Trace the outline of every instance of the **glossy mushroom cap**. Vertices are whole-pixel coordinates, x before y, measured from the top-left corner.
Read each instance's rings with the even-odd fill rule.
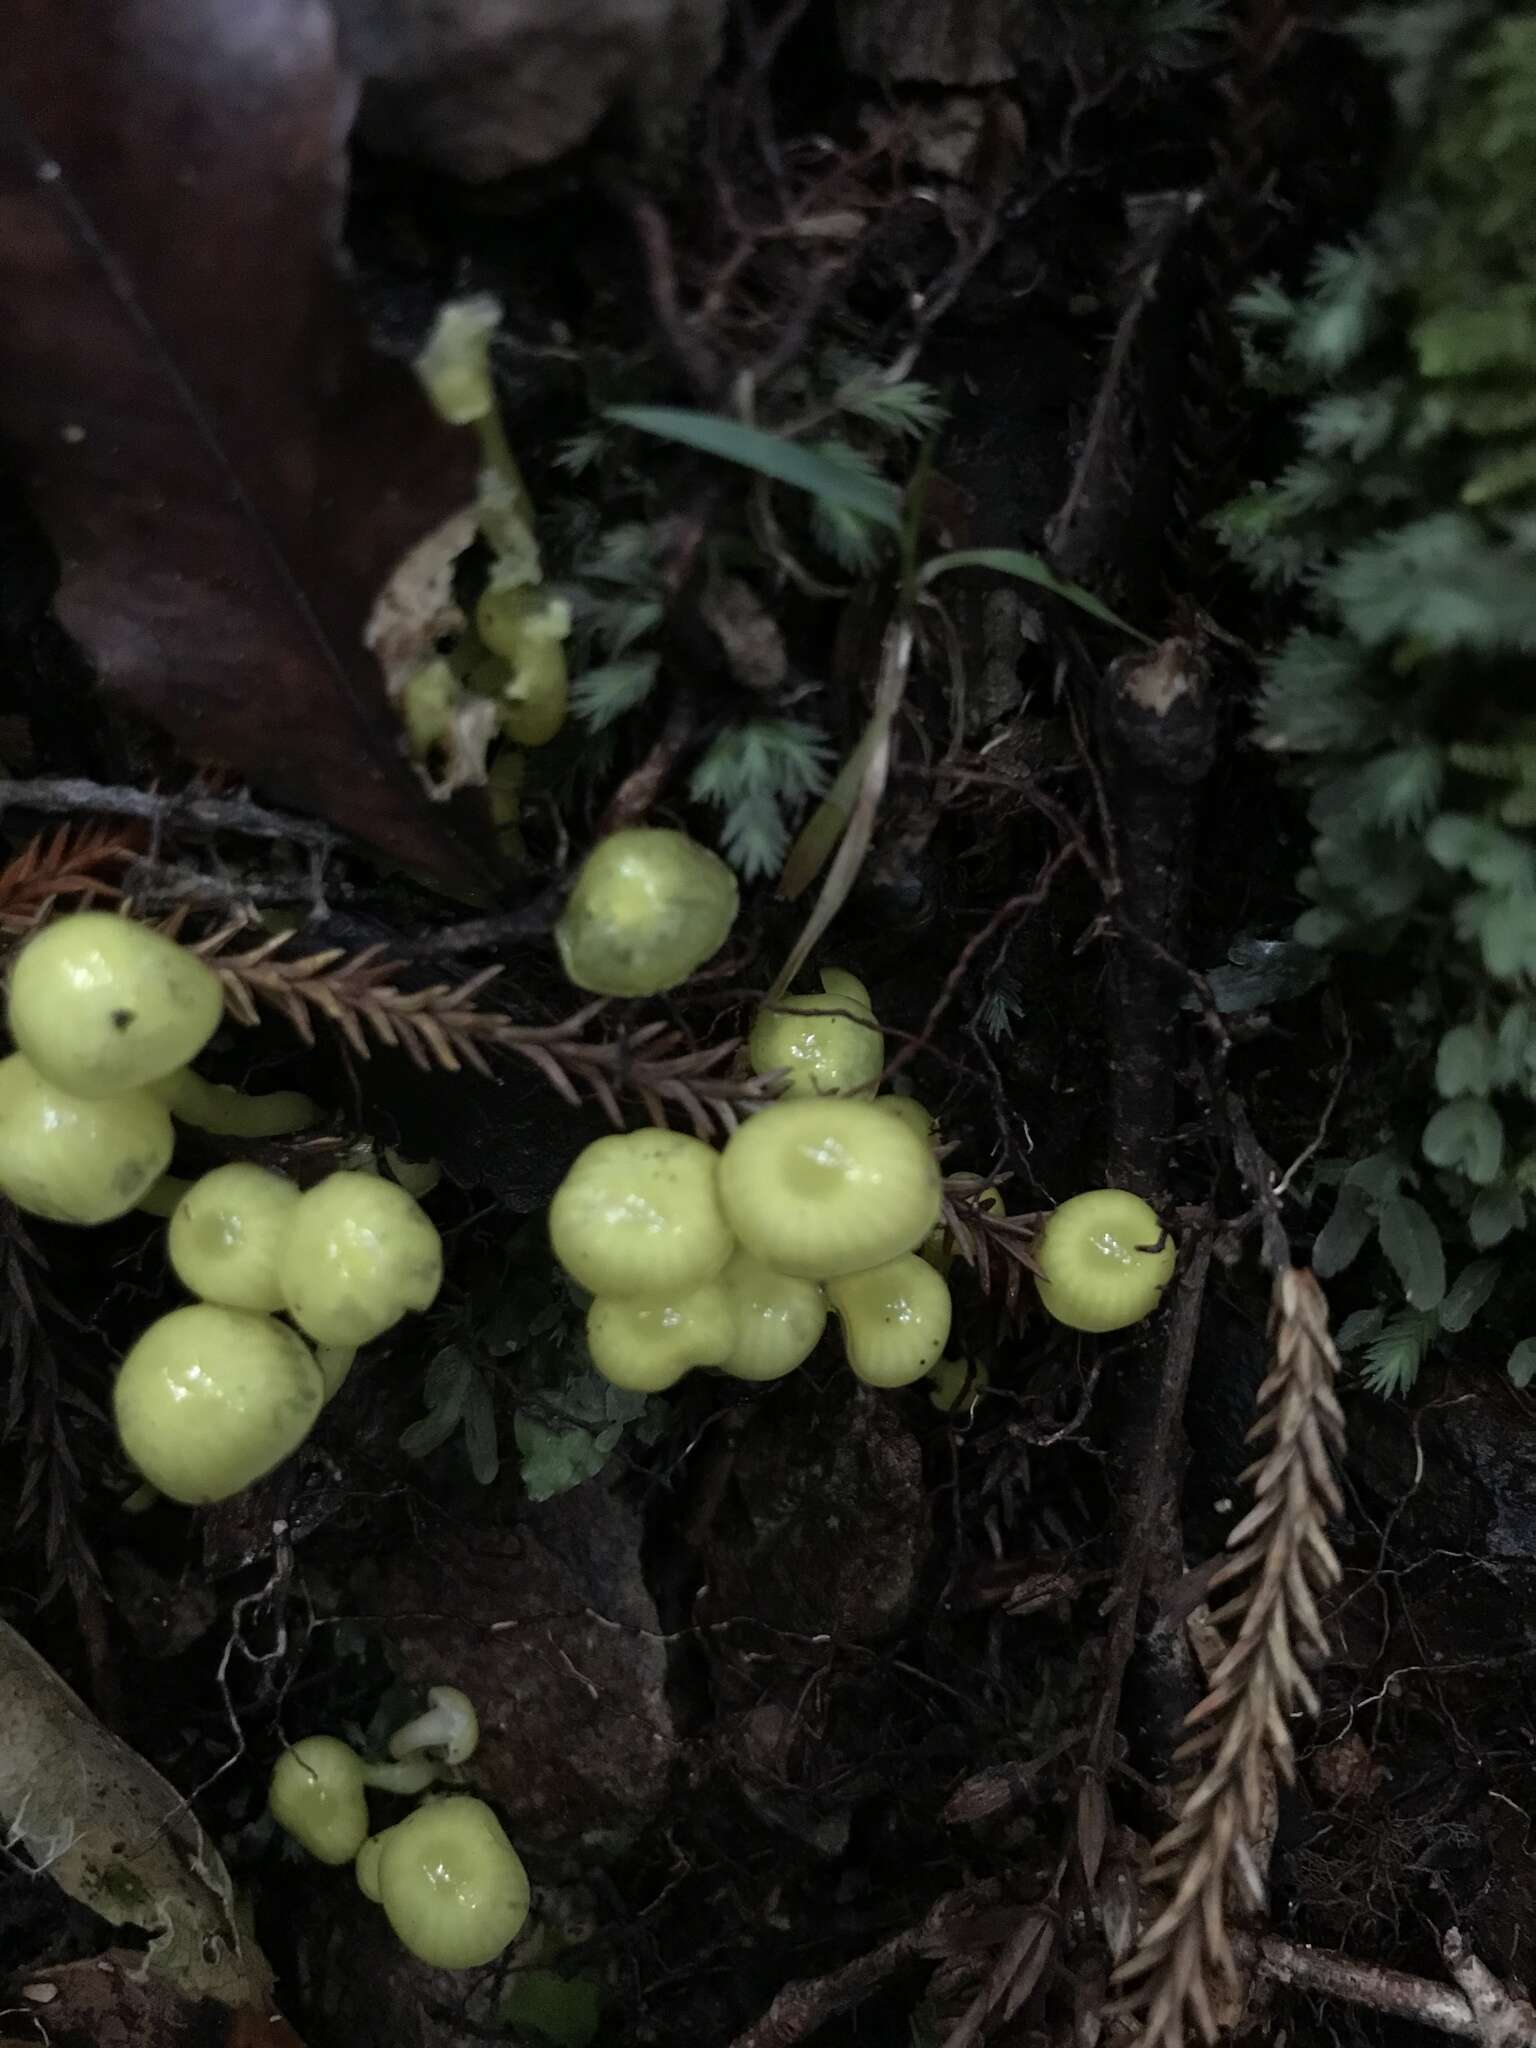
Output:
[[[362,1762],[346,1743],[329,1736],[308,1736],[290,1747],[279,1757],[271,1775],[268,1804],[274,1818],[283,1829],[322,1863],[337,1865],[352,1861],[364,1845],[369,1827]]]
[[[567,976],[576,986],[599,994],[638,997],[657,993],[679,985],[722,946],[734,922],[739,897],[734,875],[723,861],[682,833],[656,828],[637,828],[618,832],[599,842],[585,861],[556,928],[556,940]]]
[[[776,1380],[797,1369],[816,1347],[825,1326],[828,1305],[818,1283],[775,1272],[745,1250],[736,1251],[719,1280],[729,1304],[733,1333],[729,1354],[721,1363],[731,1377],[758,1382]]]
[[[931,1148],[904,1123],[866,1101],[823,1098],[776,1103],[750,1117],[731,1137],[720,1158],[720,1201],[727,1223],[745,1248],[773,1270],[808,1279],[826,1279],[880,1264],[922,1242],[939,1217],[940,1176]]]
[[[755,1074],[786,1070],[785,1097],[846,1093],[873,1086],[884,1066],[884,1042],[862,983],[840,970],[828,969],[821,975],[824,997],[793,997],[758,1010],[749,1039],[749,1059]]]
[[[0,1190],[25,1211],[51,1220],[83,1225],[104,1224],[135,1207],[167,1170],[174,1146],[172,1122],[164,1106],[147,1092],[136,1090],[99,1100],[77,1097],[44,1077],[19,1052],[0,1061]]]
[[[597,1139],[580,1153],[552,1200],[548,1219],[553,1250],[562,1267],[593,1295],[626,1301],[673,1302],[719,1274],[735,1245],[721,1212],[718,1191],[720,1158],[711,1147],[693,1137],[657,1128]]]
[[[924,1259],[910,1252],[882,1265],[829,1282],[827,1293],[841,1321],[849,1363],[856,1376],[873,1387],[894,1388],[909,1385],[926,1375],[941,1360],[951,1327],[951,1301],[946,1281]]]
[[[358,1849],[354,1865],[354,1874],[359,1888],[363,1895],[373,1903],[380,1903],[379,1870],[384,1838],[392,1830],[385,1830],[382,1834],[369,1836]]]
[[[114,1413],[122,1445],[131,1462],[160,1493],[183,1504],[198,1505],[230,1498],[276,1467],[305,1441],[323,1406],[325,1384],[303,1340],[273,1317],[201,1302],[174,1311],[150,1325],[125,1357],[113,1390]]]
[[[53,920],[23,945],[11,973],[9,1024],[17,1046],[46,1078],[85,1100],[109,1097],[154,1082],[194,1058],[213,1036],[223,1013],[220,979],[202,960],[164,935],[132,920],[100,912],[82,912]]]
[[[875,1097],[875,1106],[884,1113],[904,1122],[926,1143],[931,1141],[935,1127],[935,1119],[915,1097],[892,1093]]]
[[[658,1392],[676,1383],[692,1368],[723,1364],[730,1352],[735,1333],[729,1300],[720,1282],[712,1281],[671,1302],[652,1303],[598,1298],[589,1307],[586,1326],[588,1346],[595,1368],[614,1385],[632,1392]]]
[[[287,1309],[304,1333],[319,1344],[356,1348],[383,1334],[411,1310],[425,1310],[435,1299],[442,1280],[442,1246],[438,1230],[411,1195],[396,1184],[367,1173],[335,1172],[303,1194],[294,1210],[280,1253],[279,1276]]]
[[[176,1205],[166,1234],[170,1263],[184,1286],[205,1301],[257,1312],[277,1312],[285,1306],[279,1275],[279,1257],[301,1196],[297,1185],[285,1177],[249,1163],[233,1163],[212,1170],[193,1183]]]
[[[525,1868],[490,1808],[476,1798],[453,1796],[427,1802],[381,1836],[376,1875],[380,1902],[398,1939],[411,1953],[434,1967],[448,1969],[475,1968],[496,1959],[522,1929],[529,1912],[530,1888]]]
[[[388,1741],[391,1758],[403,1759],[425,1750],[439,1751],[444,1765],[460,1766],[472,1756],[479,1742],[479,1720],[472,1700],[459,1688],[439,1684],[428,1689],[428,1710],[396,1730]]]
[[[1142,1198],[1123,1190],[1101,1188],[1072,1198],[1051,1213],[1034,1248],[1039,1298],[1049,1315],[1069,1328],[1105,1334],[1132,1325],[1154,1311],[1176,1263],[1177,1250],[1152,1209]]]

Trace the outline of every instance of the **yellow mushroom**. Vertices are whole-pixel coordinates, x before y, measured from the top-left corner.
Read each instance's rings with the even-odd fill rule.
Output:
[[[485,1965],[501,1954],[527,1922],[531,1894],[526,1870],[489,1806],[465,1795],[429,1800],[383,1834],[372,1876],[384,1911],[397,1938],[414,1956],[439,1969],[464,1969]]]
[[[22,1053],[0,1060],[0,1190],[24,1210],[47,1219],[81,1225],[103,1224],[132,1210],[159,1181],[169,1163],[175,1143],[171,1120],[164,1106],[147,1090],[132,1090],[99,1099],[80,1098],[40,1074]]]
[[[162,933],[124,917],[88,911],[54,919],[22,946],[11,972],[8,1021],[17,1046],[44,1078],[85,1100],[108,1097],[153,1083],[194,1058],[214,1035],[224,1010],[219,978],[203,960]]]
[[[849,1363],[857,1377],[875,1388],[899,1388],[922,1378],[941,1360],[951,1327],[951,1301],[946,1281],[923,1259],[910,1252],[874,1268],[828,1282],[828,1296],[841,1322]]]
[[[1148,1203],[1127,1190],[1098,1189],[1071,1198],[1050,1215],[1033,1250],[1038,1269],[1037,1288],[1042,1305],[1056,1321],[1078,1330],[1106,1334],[1142,1320],[1156,1308],[1176,1262],[1176,1247]]]
[[[715,1280],[666,1303],[596,1298],[589,1308],[586,1325],[588,1346],[594,1365],[610,1383],[633,1392],[651,1393],[669,1388],[695,1367],[720,1365],[728,1357],[735,1333],[728,1296],[720,1283]]]
[[[425,1310],[435,1299],[442,1280],[442,1246],[438,1230],[412,1196],[401,1186],[368,1173],[335,1172],[303,1194],[294,1211],[279,1255],[279,1276],[286,1307],[305,1334],[321,1345],[355,1348],[384,1333],[411,1310]]]
[[[175,1206],[166,1236],[172,1268],[189,1291],[207,1301],[245,1310],[274,1313],[285,1306],[279,1275],[279,1256],[300,1200],[298,1185],[283,1176],[249,1163],[233,1163],[212,1170],[188,1187]]]
[[[815,1282],[776,1272],[745,1250],[737,1250],[719,1280],[727,1298],[732,1321],[732,1339],[728,1355],[719,1363],[730,1376],[747,1381],[770,1381],[783,1377],[803,1364],[821,1338],[827,1315],[825,1294]]]
[[[719,1156],[699,1139],[666,1130],[650,1129],[595,1140],[580,1153],[552,1200],[548,1223],[554,1254],[566,1271],[593,1295],[625,1301],[662,1302],[678,1300],[720,1273],[735,1246],[718,1201]]]
[[[821,974],[824,997],[791,997],[758,1010],[749,1038],[749,1058],[754,1072],[760,1075],[783,1069],[787,1074],[785,1096],[824,1095],[872,1088],[884,1065],[884,1042],[863,984],[842,970],[828,969]]]
[[[622,829],[599,842],[585,860],[556,928],[556,942],[567,976],[576,986],[600,994],[635,997],[656,994],[680,984],[722,946],[734,921],[739,898],[734,875],[721,859],[680,832],[656,828]]]
[[[745,1248],[773,1270],[808,1279],[828,1279],[879,1264],[920,1244],[939,1218],[940,1178],[931,1148],[903,1122],[879,1110],[872,1102],[839,1098],[815,1098],[776,1103],[754,1114],[733,1134],[720,1157],[719,1192],[725,1220]]]
[[[150,1325],[125,1357],[113,1390],[114,1415],[123,1447],[132,1464],[162,1494],[183,1504],[198,1505],[228,1499],[272,1470],[302,1444],[323,1408],[324,1384],[315,1361],[299,1335],[273,1317],[207,1303],[198,1303],[171,1312]]]
[[[331,1736],[308,1736],[287,1748],[277,1760],[269,1781],[268,1807],[278,1824],[320,1862],[335,1866],[354,1860],[365,1844],[369,1826],[363,1762],[347,1744]]]

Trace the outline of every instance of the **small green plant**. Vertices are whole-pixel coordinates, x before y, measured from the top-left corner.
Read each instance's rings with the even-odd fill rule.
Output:
[[[425,1458],[443,1446],[459,1429],[463,1431],[465,1451],[473,1476],[480,1485],[492,1485],[500,1470],[498,1430],[494,1400],[488,1380],[467,1348],[454,1342],[443,1347],[432,1359],[423,1378],[422,1392],[426,1413],[402,1432],[399,1447],[412,1457]]]
[[[1529,253],[1529,209],[1536,192],[1536,16],[1478,0],[1427,0],[1364,17],[1358,33],[1390,73],[1400,116],[1400,159],[1377,217],[1355,245],[1322,252],[1302,293],[1266,283],[1245,300],[1253,376],[1298,400],[1299,451],[1287,470],[1224,515],[1227,544],[1263,584],[1301,586],[1309,616],[1268,663],[1258,734],[1308,792],[1313,841],[1294,938],[1307,949],[1367,955],[1409,1085],[1397,1095],[1405,1120],[1395,1149],[1350,1169],[1318,1246],[1318,1271],[1341,1271],[1374,1236],[1397,1280],[1406,1312],[1384,1308],[1367,1363],[1374,1385],[1404,1388],[1447,1323],[1446,1243],[1486,1251],[1525,1226],[1524,1197],[1536,1183],[1536,1017],[1528,997],[1536,965],[1536,843],[1528,680],[1536,617],[1536,291]],[[1513,1318],[1535,1308],[1523,1283],[1500,1306]],[[1524,1262],[1509,1260],[1501,1277],[1515,1282]]]

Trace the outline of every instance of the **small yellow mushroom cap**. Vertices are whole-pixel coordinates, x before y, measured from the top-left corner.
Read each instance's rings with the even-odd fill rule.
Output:
[[[590,1306],[587,1319],[587,1341],[594,1365],[611,1384],[632,1392],[651,1393],[670,1387],[695,1367],[719,1365],[728,1357],[735,1333],[729,1300],[720,1282],[711,1281],[672,1302],[650,1303],[597,1298]]]
[[[292,1214],[279,1257],[279,1276],[285,1303],[295,1322],[316,1343],[339,1347],[362,1346],[391,1328],[407,1311],[427,1309],[436,1297],[442,1278],[442,1244],[435,1225],[405,1188],[370,1173],[335,1172],[302,1195]]]
[[[649,1129],[595,1140],[576,1159],[552,1200],[548,1219],[555,1258],[574,1279],[594,1295],[626,1301],[674,1302],[720,1273],[735,1246],[719,1202],[720,1155],[697,1138],[661,1129]]]
[[[395,1731],[389,1741],[390,1757],[400,1760],[427,1750],[440,1753],[442,1763],[455,1767],[468,1761],[478,1746],[480,1730],[477,1713],[472,1700],[463,1690],[446,1684],[428,1688],[428,1709]]]
[[[730,1138],[720,1159],[720,1198],[726,1221],[745,1248],[775,1271],[810,1279],[828,1279],[882,1263],[919,1245],[938,1219],[941,1178],[931,1148],[904,1123],[861,1099],[817,1098],[776,1103],[751,1116]]]
[[[638,997],[674,988],[721,948],[734,922],[739,898],[735,876],[721,859],[680,832],[656,828],[622,830],[599,842],[586,859],[554,933],[566,974],[576,986],[599,994]]]
[[[1080,1331],[1103,1333],[1122,1329],[1143,1319],[1155,1309],[1176,1262],[1176,1248],[1147,1202],[1125,1190],[1097,1189],[1069,1199],[1050,1215],[1034,1248],[1041,1304],[1056,1321]]]
[[[875,1098],[875,1106],[884,1112],[904,1122],[926,1142],[931,1142],[936,1120],[915,1097],[891,1093]]]
[[[951,1301],[946,1281],[922,1258],[909,1252],[882,1265],[829,1282],[827,1293],[841,1321],[849,1363],[857,1378],[877,1388],[901,1388],[925,1376],[941,1360],[951,1327]]]
[[[764,1074],[780,1069],[787,1070],[785,1097],[847,1093],[872,1087],[884,1065],[884,1042],[862,983],[840,970],[828,969],[822,975],[823,997],[793,997],[759,1010],[751,1030],[748,1051],[753,1073]]]
[[[151,1325],[126,1355],[114,1386],[113,1405],[119,1436],[129,1460],[160,1493],[183,1504],[198,1505],[228,1499],[272,1470],[303,1443],[322,1409],[325,1383],[303,1340],[273,1317],[200,1302],[170,1313]]]
[[[476,608],[476,626],[482,642],[506,663],[509,672],[496,691],[498,724],[505,737],[522,746],[539,747],[553,739],[564,725],[568,701],[568,681],[564,645],[572,623],[567,601],[526,585],[500,587],[493,585],[481,597]]]
[[[279,1274],[279,1257],[301,1195],[297,1186],[284,1176],[249,1163],[233,1163],[212,1170],[195,1182],[179,1200],[168,1225],[167,1244],[171,1265],[184,1286],[205,1301],[258,1312],[279,1312],[285,1305]]]
[[[308,1736],[290,1747],[279,1757],[270,1778],[268,1806],[276,1822],[311,1854],[324,1864],[339,1865],[353,1860],[365,1846],[369,1824],[361,1761],[346,1743],[329,1736]]]
[[[527,1920],[531,1895],[527,1872],[491,1809],[478,1799],[457,1795],[429,1801],[383,1834],[376,1872],[380,1902],[400,1943],[425,1963],[443,1969],[475,1968],[495,1960],[518,1934]]]
[[[80,1098],[43,1077],[22,1053],[0,1060],[0,1190],[25,1211],[48,1219],[81,1225],[100,1225],[135,1207],[167,1170],[174,1147],[173,1125],[166,1107],[147,1092],[135,1090],[99,1100]]]
[[[376,1904],[380,1903],[379,1868],[385,1836],[393,1830],[386,1830],[381,1834],[368,1837],[357,1851],[354,1866],[354,1872],[358,1886],[364,1897]]]
[[[729,1304],[734,1329],[729,1354],[722,1362],[724,1370],[733,1377],[751,1381],[771,1381],[785,1376],[805,1362],[822,1335],[828,1311],[823,1290],[815,1282],[775,1272],[750,1253],[739,1249],[726,1267],[720,1282]]]
[[[201,959],[163,934],[128,919],[100,912],[81,912],[49,922],[19,951],[11,976],[9,1022],[17,1047],[45,1077],[84,1099],[99,1099],[147,1085],[190,1061],[208,1044],[223,1014],[220,979]]]

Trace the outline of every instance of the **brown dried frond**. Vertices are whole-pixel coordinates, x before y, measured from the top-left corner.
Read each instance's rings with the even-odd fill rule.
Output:
[[[136,847],[122,829],[92,824],[76,826],[66,824],[50,832],[35,834],[0,871],[0,933],[23,935],[45,919],[60,896],[115,899],[122,893],[107,876],[135,856]]]
[[[1287,1717],[1300,1709],[1314,1715],[1320,1702],[1301,1659],[1321,1660],[1328,1648],[1317,1595],[1338,1582],[1342,1571],[1327,1535],[1328,1519],[1343,1510],[1334,1468],[1344,1446],[1344,1420],[1333,1388],[1338,1367],[1323,1292],[1310,1272],[1289,1267],[1277,1275],[1271,1321],[1273,1365],[1256,1398],[1258,1417],[1248,1439],[1269,1446],[1244,1475],[1256,1504],[1233,1532],[1212,1586],[1234,1588],[1210,1617],[1220,1631],[1237,1631],[1211,1678],[1210,1691],[1187,1719],[1188,1736],[1175,1755],[1196,1767],[1174,1827],[1154,1846],[1144,1877],[1145,1889],[1163,1900],[1113,1981],[1126,1990],[1121,2009],[1141,2016],[1140,2048],[1182,2048],[1190,2021],[1207,2044],[1216,2039],[1215,1995],[1239,1982],[1226,1922],[1230,1887],[1240,1885],[1254,1906],[1262,1904],[1263,1882],[1253,1849],[1272,1772],[1291,1781],[1295,1762]]]
[[[1039,1273],[1032,1251],[1039,1235],[1039,1217],[1000,1215],[980,1205],[983,1183],[975,1175],[955,1175],[944,1181],[941,1208],[941,1223],[956,1254],[974,1269],[982,1293],[999,1298],[1008,1316],[1017,1320],[1025,1308],[1024,1280]]]
[[[43,1599],[50,1600],[66,1583],[77,1597],[100,1573],[80,1516],[84,1485],[71,1439],[80,1419],[69,1415],[71,1407],[89,1412],[89,1404],[67,1382],[54,1348],[49,1325],[69,1322],[68,1314],[48,1286],[46,1265],[10,1202],[0,1200],[0,1351],[9,1367],[6,1407],[0,1421],[0,1438],[17,1445],[22,1459],[22,1481],[11,1511],[11,1528],[18,1537],[33,1526],[39,1527],[46,1574]]]
[[[464,979],[407,988],[399,984],[407,966],[378,944],[354,953],[336,947],[285,958],[293,933],[281,933],[238,951],[233,944],[246,928],[232,924],[191,946],[221,976],[227,1008],[242,1024],[255,1025],[262,1005],[284,1017],[305,1043],[313,1044],[317,1017],[335,1028],[359,1057],[368,1058],[375,1045],[404,1052],[419,1068],[490,1073],[491,1055],[511,1055],[530,1062],[570,1105],[594,1098],[615,1126],[623,1127],[620,1095],[637,1096],[651,1120],[663,1125],[675,1111],[704,1139],[734,1130],[740,1114],[771,1100],[781,1084],[773,1078],[738,1077],[732,1069],[739,1040],[700,1050],[689,1047],[671,1025],[653,1021],[613,1042],[589,1039],[585,1031],[606,1005],[600,999],[552,1025],[525,1025],[479,1000],[501,969],[492,966]],[[177,917],[165,928],[180,930]]]

